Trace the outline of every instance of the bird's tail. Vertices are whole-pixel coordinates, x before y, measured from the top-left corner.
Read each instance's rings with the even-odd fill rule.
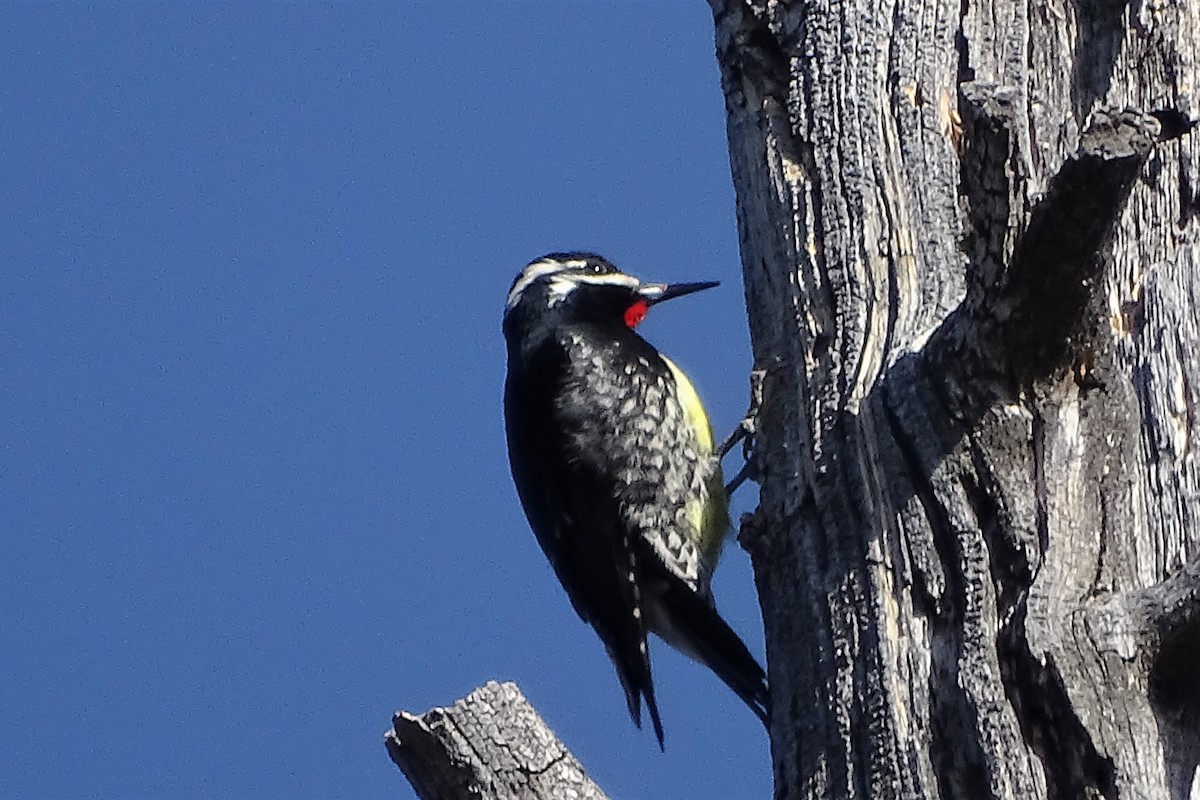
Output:
[[[641,706],[644,699],[660,749],[664,751],[664,733],[655,695],[651,673],[646,640],[643,633],[641,648],[637,650],[625,649],[623,656],[618,654],[615,648],[609,647],[608,653],[615,666],[626,697],[629,712],[636,726],[640,729],[642,725],[641,716]]]
[[[714,672],[741,698],[769,729],[771,712],[769,692],[765,673],[739,636],[721,617],[709,599],[692,591],[684,584],[674,584],[660,597],[667,626],[656,625],[654,629],[676,648],[698,660]]]

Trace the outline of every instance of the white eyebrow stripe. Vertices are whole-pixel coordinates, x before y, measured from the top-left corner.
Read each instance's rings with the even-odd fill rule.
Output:
[[[639,280],[631,276],[621,273],[612,273],[608,274],[596,275],[591,274],[573,275],[570,277],[577,283],[586,283],[596,285],[613,285],[624,286],[630,288],[638,288],[642,284]]]
[[[620,273],[615,273],[599,275],[570,273],[552,278],[549,284],[550,294],[549,302],[552,307],[563,299],[580,284],[586,284],[602,286],[621,286],[636,290],[641,284],[636,278]]]
[[[577,285],[583,283],[595,285],[613,285],[636,289],[641,285],[639,280],[622,273],[614,273],[598,275],[586,273],[568,273],[550,281],[551,304],[556,303],[567,295]],[[510,310],[518,303],[523,292],[533,283],[544,276],[585,267],[589,263],[585,260],[572,260],[566,261],[540,260],[526,266],[508,294],[506,302],[506,310]]]
[[[539,260],[526,266],[514,284],[507,297],[506,304],[506,309],[511,309],[516,305],[525,289],[540,277],[574,266],[582,266],[584,262],[562,262],[550,260]]]

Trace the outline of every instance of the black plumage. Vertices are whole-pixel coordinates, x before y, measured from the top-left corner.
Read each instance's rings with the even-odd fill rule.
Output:
[[[633,719],[640,727],[644,700],[660,745],[664,734],[654,692],[646,634],[649,629],[714,670],[766,723],[769,702],[763,670],[714,607],[708,585],[728,522],[719,469],[703,409],[688,409],[695,392],[679,371],[632,328],[651,304],[714,284],[659,285],[641,283],[594,254],[554,254],[530,263],[514,282],[505,312],[504,331],[508,346],[508,371],[504,401],[508,444],[514,480],[529,522],[578,614],[598,633],[617,669]]]

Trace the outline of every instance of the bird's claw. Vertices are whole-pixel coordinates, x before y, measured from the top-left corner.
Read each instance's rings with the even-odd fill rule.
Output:
[[[718,458],[723,459],[740,441],[742,445],[743,464],[736,475],[724,487],[728,497],[749,478],[757,478],[757,468],[753,457],[755,438],[757,431],[757,417],[762,403],[763,383],[766,371],[760,369],[752,370],[750,378],[751,390],[750,404],[747,413],[718,450]]]

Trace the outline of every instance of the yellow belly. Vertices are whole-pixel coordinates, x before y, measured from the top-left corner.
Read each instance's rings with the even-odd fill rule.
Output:
[[[687,512],[689,520],[699,534],[699,547],[710,565],[714,567],[730,523],[728,513],[728,503],[723,484],[723,476],[720,464],[716,463],[713,473],[708,477],[705,496],[690,503]],[[692,383],[677,365],[664,356],[663,359],[673,375],[679,399],[690,426],[697,433],[697,452],[703,457],[712,456],[714,445],[711,424],[706,411]]]

